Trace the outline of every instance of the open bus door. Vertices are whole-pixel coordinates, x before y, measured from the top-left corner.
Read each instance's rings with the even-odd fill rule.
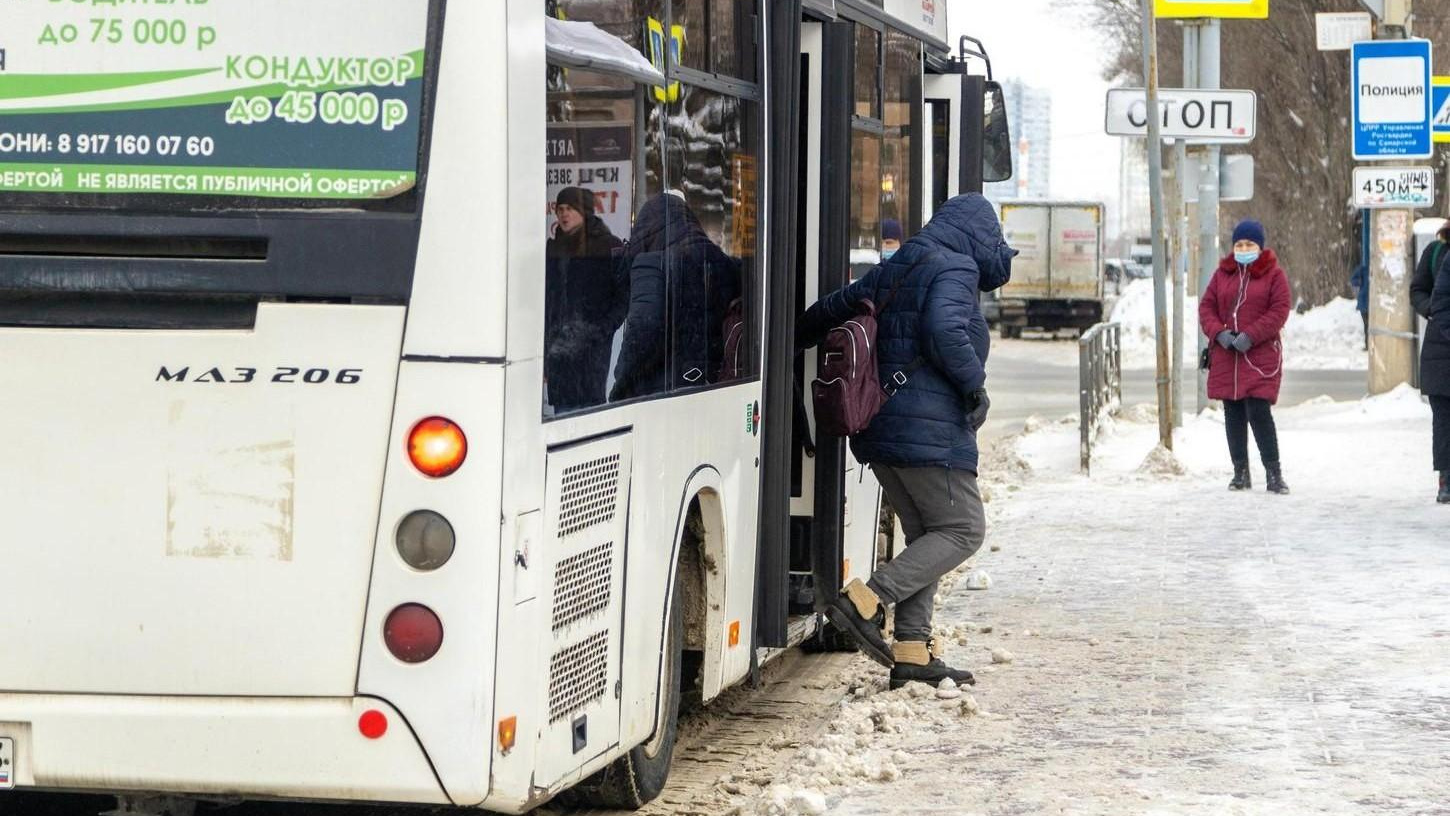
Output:
[[[792,644],[790,617],[815,614],[852,577],[864,577],[874,570],[879,488],[872,475],[851,457],[844,439],[816,436],[808,401],[810,379],[816,369],[816,352],[793,355],[794,321],[797,311],[849,282],[852,276],[851,222],[854,190],[853,151],[859,138],[882,135],[881,114],[859,116],[854,77],[861,22],[804,20],[799,0],[785,0],[770,6],[770,56],[777,69],[772,74],[771,290],[769,302],[760,544],[755,634],[757,647],[781,647]],[[971,55],[985,59],[984,49],[968,50],[964,39],[961,60],[930,60],[914,100],[911,126],[922,149],[912,150],[911,167],[920,191],[909,203],[907,220],[924,223],[946,198],[1010,177],[1011,144],[1000,87],[988,78],[966,74],[964,59]]]
[[[764,464],[756,634],[758,647],[783,647],[791,644],[791,615],[803,619],[840,590],[843,567],[843,533],[849,453],[844,439],[817,439],[808,403],[810,376],[816,365],[816,351],[793,354],[794,317],[800,309],[849,281],[850,260],[846,234],[850,203],[852,69],[854,56],[853,25],[847,22],[803,22],[799,3],[784,2],[772,7],[772,58],[781,66],[788,60],[797,71],[778,70],[772,78],[775,121],[772,132],[775,167],[771,191],[775,228],[772,236],[774,256],[769,324]]]

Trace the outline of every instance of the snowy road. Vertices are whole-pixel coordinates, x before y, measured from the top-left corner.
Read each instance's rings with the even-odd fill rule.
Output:
[[[988,368],[988,389],[993,402],[991,415],[983,433],[984,439],[993,440],[1021,432],[1027,419],[1035,415],[1053,420],[1078,411],[1079,372],[1076,341],[1039,339],[1005,340],[994,337]],[[1340,400],[1357,400],[1366,392],[1367,376],[1365,370],[1288,370],[1284,381],[1283,404],[1293,405],[1324,395]],[[1130,369],[1124,371],[1124,402],[1129,405],[1156,401],[1155,373],[1150,369]],[[1196,396],[1191,384],[1186,395],[1191,407]]]

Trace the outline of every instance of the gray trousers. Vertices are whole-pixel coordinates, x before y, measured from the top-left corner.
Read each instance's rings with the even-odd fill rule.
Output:
[[[895,640],[924,642],[931,639],[935,596],[940,578],[963,563],[983,545],[986,531],[985,514],[976,478],[968,471],[933,467],[921,468],[896,468],[874,464],[873,469],[901,523],[909,545],[875,573],[867,584],[884,603],[895,607]]]

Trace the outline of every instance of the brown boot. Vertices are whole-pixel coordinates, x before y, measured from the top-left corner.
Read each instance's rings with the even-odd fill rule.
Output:
[[[894,664],[891,671],[889,687],[893,690],[901,688],[910,682],[920,682],[936,687],[945,679],[950,679],[958,686],[976,684],[971,672],[951,667],[941,660],[934,641],[927,642],[897,641],[893,646]]]

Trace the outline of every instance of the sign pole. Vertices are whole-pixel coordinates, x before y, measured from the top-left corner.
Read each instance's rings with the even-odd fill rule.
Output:
[[[1159,102],[1159,90],[1156,27],[1153,0],[1141,0],[1143,33],[1144,69],[1147,86],[1147,109],[1149,176],[1153,239],[1154,293],[1157,358],[1157,388],[1160,444],[1171,451],[1173,444],[1170,405],[1171,400],[1169,371],[1168,328],[1166,294],[1166,248],[1164,238],[1165,211],[1163,189],[1163,172],[1161,127],[1162,111]]]
[[[1412,380],[1417,346],[1415,339],[1416,326],[1409,296],[1409,285],[1413,275],[1413,227],[1415,214],[1413,209],[1375,209],[1368,214],[1371,225],[1369,340],[1369,394],[1382,394]],[[1384,15],[1376,33],[1376,40],[1403,40],[1408,33],[1408,22],[1412,12],[1410,0],[1387,0]],[[1388,163],[1396,167],[1411,164],[1408,160]]]
[[[1200,165],[1198,196],[1199,230],[1199,270],[1198,289],[1201,298],[1216,271],[1219,259],[1220,175],[1221,148],[1217,145],[1209,145],[1198,153]],[[1221,87],[1220,55],[1221,51],[1221,23],[1217,18],[1201,21],[1198,30],[1198,88],[1216,90]],[[1199,369],[1197,409],[1201,413],[1208,407],[1207,372]],[[1208,338],[1197,330],[1199,357],[1208,346]]]

